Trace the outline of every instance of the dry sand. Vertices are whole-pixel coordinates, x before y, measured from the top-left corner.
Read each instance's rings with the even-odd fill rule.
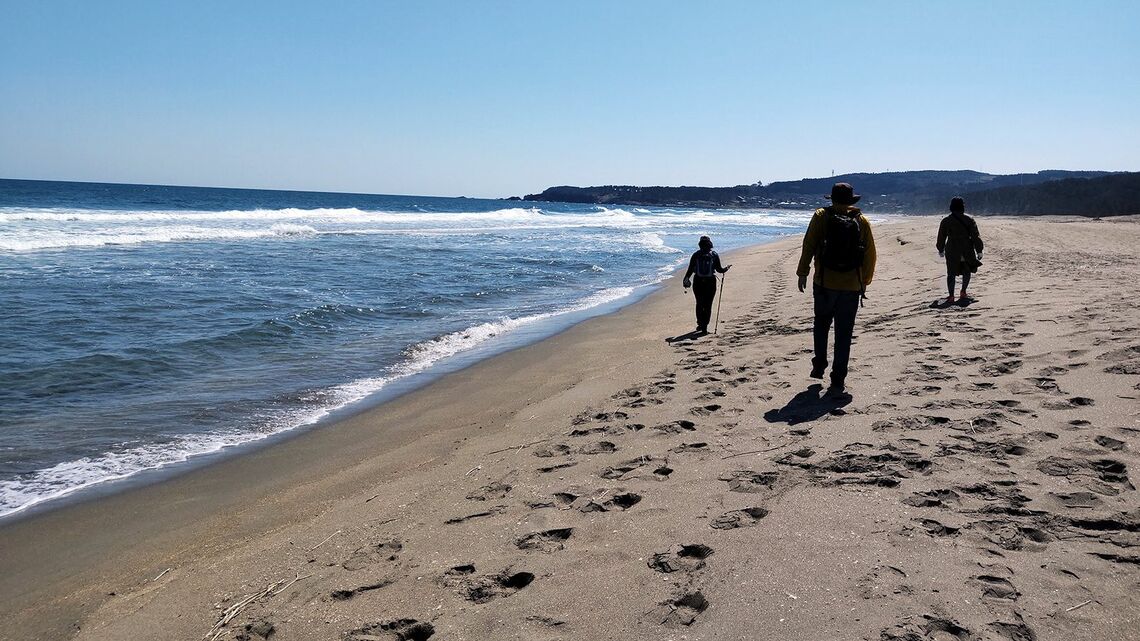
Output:
[[[881,267],[857,322],[848,399],[823,399],[810,378],[810,297],[794,288],[798,238],[735,253],[717,335],[666,342],[691,328],[691,302],[674,278],[664,290],[618,313],[593,319],[542,343],[502,355],[353,419],[160,484],[27,519],[0,529],[0,637],[7,639],[245,639],[250,640],[591,639],[953,640],[1140,639],[1140,503],[1132,482],[1140,463],[1140,219],[980,219],[988,250],[968,307],[931,308],[943,291],[942,265],[933,248],[937,219],[914,219],[876,227]]]

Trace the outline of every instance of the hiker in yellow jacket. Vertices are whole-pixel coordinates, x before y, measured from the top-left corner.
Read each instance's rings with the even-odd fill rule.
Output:
[[[830,393],[844,393],[855,319],[867,286],[872,282],[876,261],[876,251],[870,224],[854,204],[860,199],[849,183],[836,183],[828,197],[833,204],[815,211],[806,232],[797,271],[799,292],[805,291],[809,274],[814,261],[815,274],[813,284],[814,310],[814,353],[810,377],[821,379],[828,364],[827,355],[828,334],[834,321],[835,329],[834,363],[832,367]]]

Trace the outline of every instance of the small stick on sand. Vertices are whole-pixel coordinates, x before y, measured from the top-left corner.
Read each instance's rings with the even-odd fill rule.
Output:
[[[551,440],[550,438],[546,438],[521,445],[516,446],[512,446],[488,452],[488,455],[505,452],[511,450],[520,450],[524,448]]]
[[[312,574],[307,575],[303,576],[297,575],[294,579],[290,581],[280,588],[273,592],[270,596],[275,596],[281,593],[293,584],[300,580],[308,578],[312,576]]]
[[[1087,605],[1093,602],[1091,599],[1066,609],[1066,612],[1069,612],[1078,609]]]
[[[156,581],[169,572],[171,568],[168,568],[164,570],[158,575],[152,579],[152,583]]]
[[[224,610],[221,616],[204,638],[214,641],[223,633],[225,626],[237,616],[242,611],[255,601],[263,597],[269,596],[286,581],[281,580],[270,584],[262,591],[248,595]]]
[[[367,503],[371,501],[380,496],[380,493],[377,493],[370,497],[371,498],[366,499],[365,503]]]
[[[325,539],[319,543],[307,549],[306,551],[310,552],[314,550],[330,540],[335,536],[341,532],[341,530],[337,530]]]
[[[466,471],[465,476],[469,476],[470,475],[474,472],[483,468],[480,464],[467,472]]]

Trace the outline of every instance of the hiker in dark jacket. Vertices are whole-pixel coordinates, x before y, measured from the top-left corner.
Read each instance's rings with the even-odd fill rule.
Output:
[[[814,355],[810,377],[821,379],[828,364],[827,355],[828,336],[833,322],[835,327],[834,361],[831,376],[831,393],[842,393],[845,388],[855,318],[866,288],[872,282],[876,261],[876,251],[870,224],[854,204],[861,198],[848,183],[835,183],[829,197],[832,205],[816,210],[806,231],[797,272],[799,291],[804,292],[814,259],[815,275],[813,281],[814,313]]]
[[[709,236],[702,236],[698,241],[699,250],[691,255],[687,272],[684,277],[683,284],[685,290],[692,286],[696,301],[696,308],[697,332],[707,333],[707,326],[711,316],[712,304],[716,294],[717,284],[716,273],[726,273],[732,265],[722,267],[719,256],[713,249],[713,244]]]
[[[980,265],[984,244],[980,236],[976,222],[966,214],[963,198],[956,197],[951,200],[950,207],[951,214],[943,219],[939,227],[936,244],[939,255],[946,259],[948,296],[946,300],[947,305],[955,302],[954,292],[956,277],[960,275],[962,279],[962,286],[959,297],[960,301],[967,302],[971,300],[967,291],[972,275]]]

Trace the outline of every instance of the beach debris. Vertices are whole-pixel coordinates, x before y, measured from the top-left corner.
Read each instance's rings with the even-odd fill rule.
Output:
[[[535,441],[515,446],[514,445],[496,450],[487,453],[488,455],[500,453],[512,450],[516,451],[551,440],[549,437]]]
[[[310,552],[314,550],[330,540],[343,530],[337,530],[331,534],[325,539],[319,543],[311,547],[306,549],[307,552]]]
[[[298,575],[291,580],[284,579],[268,584],[263,590],[247,595],[223,610],[217,621],[211,629],[203,638],[212,641],[216,641],[224,631],[226,626],[239,614],[255,602],[264,598],[270,598],[279,594],[296,582],[312,576],[311,574],[303,576]]]
[[[152,583],[157,581],[163,576],[169,572],[170,572],[171,568],[167,568],[162,571],[162,572],[152,579]]]

